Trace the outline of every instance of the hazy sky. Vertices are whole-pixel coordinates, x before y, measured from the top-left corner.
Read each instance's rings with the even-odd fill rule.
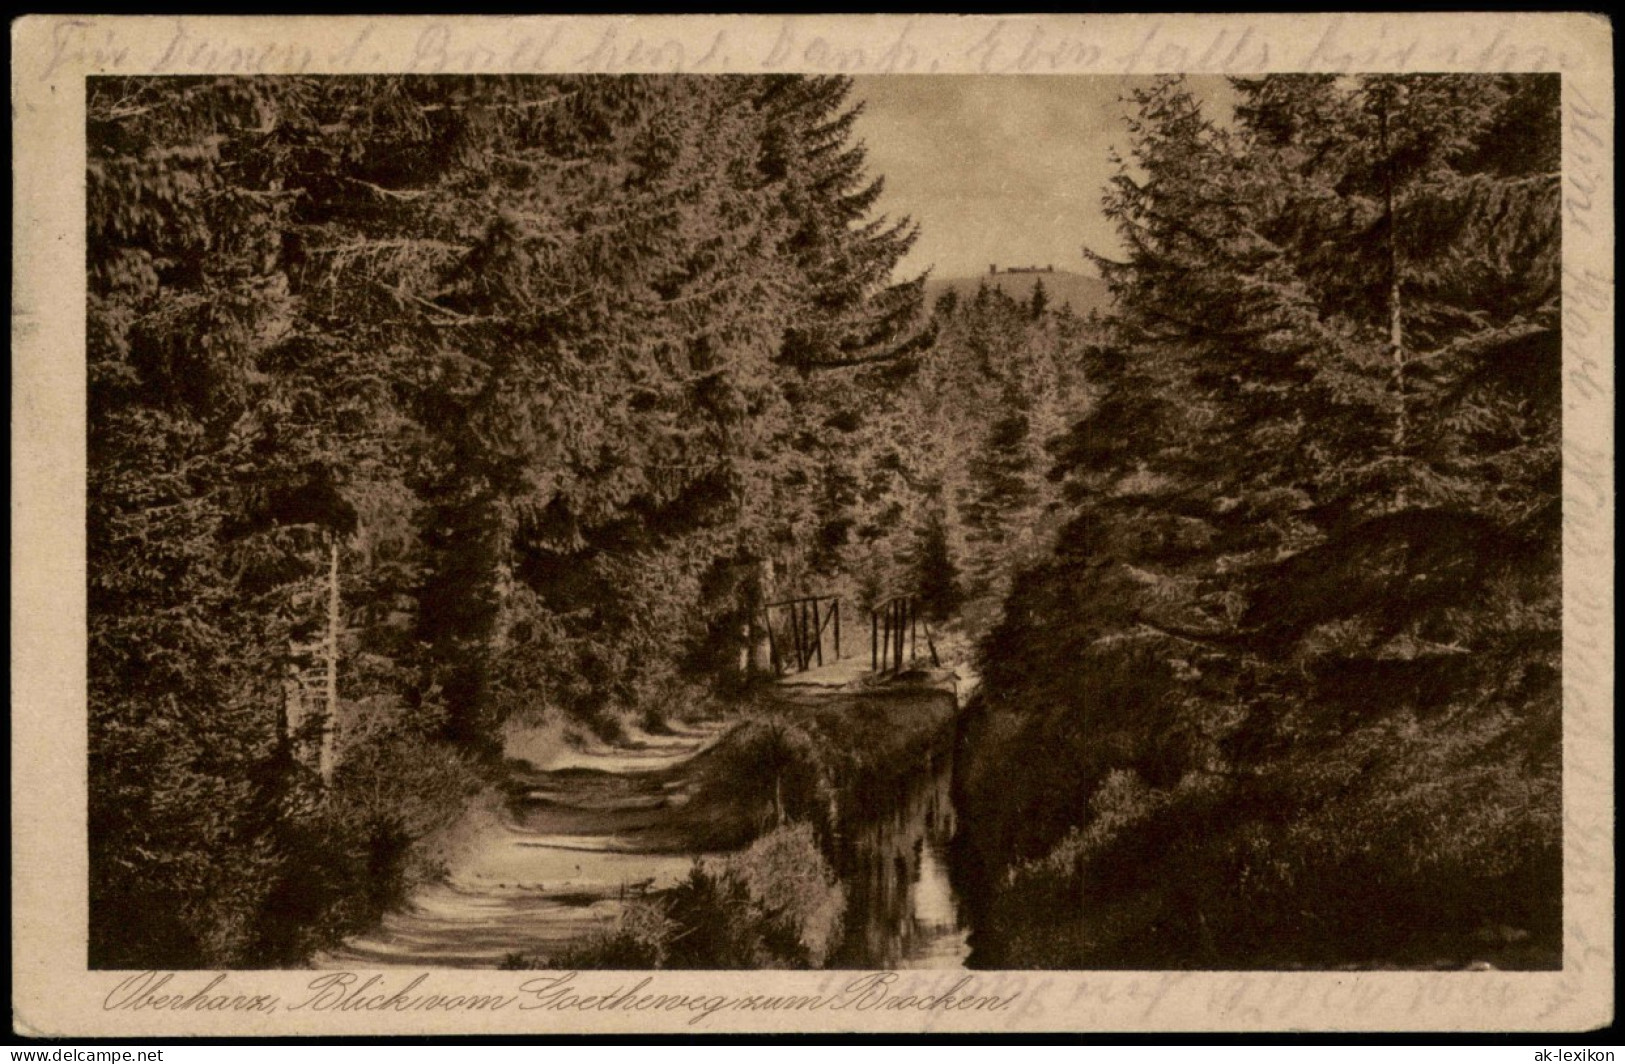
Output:
[[[855,78],[853,97],[867,102],[856,133],[867,144],[869,172],[886,177],[886,190],[877,208],[893,217],[908,214],[922,224],[922,235],[901,270],[908,277],[934,265],[937,278],[986,273],[988,265],[1045,265],[1092,274],[1080,251],[1084,245],[1111,254],[1118,248],[1112,228],[1100,211],[1100,195],[1113,171],[1108,151],[1114,145],[1126,151],[1128,142],[1120,99],[1140,78],[1041,76],[880,76]]]

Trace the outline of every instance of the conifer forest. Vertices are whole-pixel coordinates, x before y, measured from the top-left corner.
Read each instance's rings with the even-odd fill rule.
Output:
[[[841,76],[91,77],[87,92],[90,965],[99,968],[265,968],[318,966],[1200,969],[1557,968],[1562,965],[1561,251],[1557,75],[1271,75],[1205,88],[1180,78],[1123,78],[1114,177],[1078,196],[1117,236],[1065,263],[947,278],[908,257],[922,233],[955,220],[898,215],[861,132],[862,87]]]

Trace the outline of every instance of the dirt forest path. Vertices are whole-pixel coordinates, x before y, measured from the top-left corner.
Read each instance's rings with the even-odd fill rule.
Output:
[[[565,751],[542,768],[515,770],[498,824],[478,834],[443,881],[421,889],[404,908],[386,915],[380,926],[312,959],[314,968],[347,969],[387,966],[493,968],[511,953],[548,954],[589,934],[595,927],[612,925],[625,899],[672,886],[686,877],[698,852],[689,848],[678,812],[693,798],[698,782],[693,760],[729,730],[729,722],[674,724],[669,735],[639,735],[626,745]]]
[[[671,888],[687,878],[696,858],[724,853],[760,833],[753,790],[724,739],[745,718],[670,724],[667,734],[635,733],[619,744],[578,747],[548,742],[511,759],[503,799],[488,821],[471,830],[442,881],[424,886],[377,927],[311,959],[317,969],[350,969],[386,966],[494,968],[511,955],[548,956],[614,926],[626,901]],[[941,695],[913,698],[910,693],[956,688],[962,698],[976,683],[967,665],[877,686],[867,657],[854,656],[784,677],[759,694],[757,709],[806,723],[823,715],[866,730],[856,745],[881,756],[891,744],[942,726]],[[911,908],[914,894],[947,893],[946,875],[927,876],[924,889],[915,889],[923,873],[918,847],[923,807],[894,813],[909,822],[877,826],[873,845],[885,850],[892,835],[908,836],[909,881],[888,886],[882,909]],[[894,879],[898,857],[887,852],[883,879]],[[946,806],[946,791],[938,786],[935,803]],[[892,924],[901,918],[895,911],[882,918]]]

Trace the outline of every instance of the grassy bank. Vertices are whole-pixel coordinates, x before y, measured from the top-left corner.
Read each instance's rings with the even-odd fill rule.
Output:
[[[327,788],[293,788],[284,797],[284,805],[295,813],[284,818],[275,839],[273,873],[263,885],[264,899],[251,916],[252,941],[241,948],[254,964],[300,965],[314,952],[375,925],[386,911],[403,903],[419,887],[442,877],[470,836],[495,820],[500,800],[493,768],[445,744],[401,738],[352,755]]]
[[[1023,611],[994,636],[999,670],[963,718],[956,774],[961,890],[973,910],[975,962],[978,966],[1142,968],[1454,967],[1547,968],[1560,966],[1562,926],[1561,699],[1556,642],[1536,624],[1549,615],[1524,605],[1508,624],[1494,610],[1518,601],[1506,590],[1521,559],[1502,554],[1481,565],[1490,575],[1440,607],[1429,601],[1410,633],[1315,616],[1269,652],[1110,625],[1124,595],[1107,566],[1059,563],[1027,584]],[[1381,581],[1398,585],[1395,562],[1347,564],[1328,552],[1266,586],[1292,608],[1338,610]],[[1315,596],[1310,579],[1333,586]]]

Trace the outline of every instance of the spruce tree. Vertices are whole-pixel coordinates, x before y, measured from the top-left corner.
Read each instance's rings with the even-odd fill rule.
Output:
[[[1105,197],[1128,254],[1099,263],[1116,297],[1108,335],[1085,363],[1098,398],[1058,451],[1073,516],[1048,564],[1020,578],[983,658],[988,723],[972,725],[983,752],[966,771],[971,863],[992,887],[984,964],[1145,964],[1401,962],[1408,949],[1469,953],[1491,919],[1550,944],[1558,930],[1556,593],[1558,221],[1555,154],[1556,100],[1543,78],[1292,77],[1242,81],[1235,125],[1213,124],[1177,79],[1138,93],[1133,157]],[[1090,915],[1143,887],[1103,880],[1146,832],[1160,833],[1156,882],[1172,883],[1143,925],[1103,925]],[[998,773],[997,759],[1029,764],[1039,748],[1048,760],[1016,780]],[[1525,136],[1542,150],[1509,165],[1507,139]]]

